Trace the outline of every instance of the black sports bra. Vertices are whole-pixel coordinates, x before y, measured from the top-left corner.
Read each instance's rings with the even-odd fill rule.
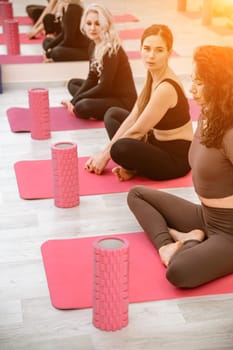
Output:
[[[179,84],[175,81],[171,79],[163,79],[160,84],[165,81],[170,83],[175,89],[177,93],[177,103],[175,107],[168,109],[168,110],[164,116],[154,127],[156,129],[161,130],[165,130],[174,129],[182,126],[187,123],[191,119],[189,111],[189,104],[187,98]]]

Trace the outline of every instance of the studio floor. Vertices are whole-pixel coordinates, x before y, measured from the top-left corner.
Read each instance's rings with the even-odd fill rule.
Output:
[[[14,133],[10,129],[7,117],[7,109],[14,107],[28,107],[28,89],[38,86],[48,88],[50,107],[60,106],[61,99],[69,98],[66,86],[68,78],[86,74],[87,66],[66,63],[58,64],[32,64],[2,64],[3,92],[0,96],[0,273],[0,350],[56,350],[61,349],[76,350],[178,350],[182,349],[197,350],[233,350],[233,294],[229,293],[131,303],[129,307],[129,322],[127,327],[114,332],[105,332],[93,326],[92,319],[93,308],[70,310],[59,310],[52,305],[41,252],[41,245],[48,240],[78,238],[105,235],[117,235],[123,233],[140,232],[141,228],[129,210],[126,201],[127,192],[81,196],[79,206],[67,209],[55,207],[53,198],[28,200],[20,198],[14,168],[15,163],[22,160],[42,160],[51,158],[51,145],[60,141],[77,142],[79,157],[87,157],[103,149],[108,139],[104,128],[62,131],[52,131],[50,140],[33,140],[29,133]],[[178,56],[171,58],[171,64],[181,77],[188,96],[192,61],[192,53],[195,46],[206,44],[233,45],[233,32],[226,25],[223,18],[213,18],[211,25],[203,26],[200,14],[202,1],[188,1],[188,7],[185,13],[177,11],[175,0],[137,0],[108,0],[103,1],[114,14],[132,14],[138,18],[138,22],[116,24],[119,29],[145,27],[153,23],[163,23],[169,25],[174,34],[174,49]],[[160,189],[189,199],[198,202],[192,186],[187,187]],[[144,77],[144,71],[139,60],[131,60],[138,91],[140,91]],[[32,2],[28,0],[14,1],[14,16],[25,16],[25,6]],[[23,45],[21,53],[30,55],[42,53],[40,45]],[[129,50],[139,50],[139,40],[125,40],[124,45]],[[0,54],[4,54],[6,50],[5,45],[0,45]],[[20,26],[20,32],[28,31],[28,26]],[[147,258],[141,255],[140,259]],[[88,0],[84,4],[92,2]]]

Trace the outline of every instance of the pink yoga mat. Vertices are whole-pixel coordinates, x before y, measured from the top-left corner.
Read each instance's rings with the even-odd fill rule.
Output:
[[[132,28],[134,29],[129,29],[119,30],[119,35],[122,40],[140,39],[142,32],[143,34],[144,28]],[[42,36],[42,35],[35,38],[31,39],[28,38],[27,33],[20,33],[19,36],[20,44],[42,44],[43,39],[44,41],[44,36]],[[0,34],[0,44],[4,44],[5,42],[5,36],[4,34]]]
[[[119,35],[122,40],[139,39],[140,39],[143,32],[144,32],[144,28],[133,28],[129,29],[125,29],[119,30]]]
[[[131,14],[123,14],[121,15],[114,15],[114,19],[116,23],[134,22],[138,22],[139,21],[138,18]],[[14,19],[17,19],[19,23],[19,25],[32,25],[32,21],[29,17],[25,16],[15,16]],[[0,17],[0,25],[2,24],[2,20]]]
[[[13,18],[17,20],[20,26],[21,25],[31,25],[33,24],[31,19],[29,17],[25,16],[14,16]],[[0,25],[2,25],[2,20],[0,17]]]
[[[52,305],[56,308],[61,309],[79,309],[92,307],[92,291],[93,273],[92,269],[93,259],[93,242],[102,237],[95,237],[53,240],[49,240],[43,243],[41,249],[46,276]],[[168,282],[165,276],[166,269],[162,264],[156,251],[152,244],[143,232],[137,233],[121,234],[110,237],[121,237],[125,239],[129,242],[129,299],[130,303],[180,298],[209,295],[229,293],[233,293],[233,274],[227,276],[196,288],[190,289],[180,289],[175,287]]]
[[[73,130],[93,128],[100,128],[104,127],[103,121],[87,120],[77,118],[71,115],[65,108],[61,106],[62,107],[50,107],[51,131],[56,131]],[[7,116],[11,131],[14,132],[30,132],[30,114],[29,108],[19,107],[12,107],[7,110]],[[190,110],[192,121],[196,121],[200,113],[200,107],[191,99],[189,99]]]
[[[0,64],[16,64],[37,63],[43,63],[43,56],[41,55],[9,55],[3,54],[5,55],[0,55]],[[126,53],[129,59],[140,59],[141,57],[140,51],[126,51]],[[178,54],[174,53],[175,56],[178,56]]]
[[[104,125],[103,121],[91,120],[87,120],[75,117],[68,112],[65,107],[61,106],[62,107],[50,107],[50,117],[51,131],[77,130],[82,129],[102,128]],[[30,132],[30,112],[29,108],[17,107],[13,107],[9,109],[8,108],[7,113],[8,121],[10,125],[11,131],[16,132]]]
[[[44,38],[45,37],[41,35],[36,38],[30,39],[28,37],[26,33],[19,33],[19,38],[20,44],[42,44],[42,42]],[[6,39],[4,34],[2,32],[0,35],[0,44],[4,44],[6,43]]]
[[[85,170],[84,167],[88,157],[82,157],[78,159],[79,175],[79,192],[80,196],[114,193],[128,192],[131,187],[138,184],[152,187],[160,189],[192,186],[192,180],[191,173],[181,178],[163,181],[154,181],[140,177],[136,177],[128,181],[119,181],[111,171],[115,165],[114,162],[110,162],[102,175],[96,175]],[[20,197],[24,199],[38,199],[53,198],[54,196],[53,190],[52,169],[52,162],[50,158],[49,160],[26,160],[17,162],[14,166]]]
[[[43,63],[43,56],[41,55],[9,55],[3,54],[5,55],[0,55],[0,64],[17,64],[38,63]],[[126,53],[129,59],[141,59],[141,56],[140,51],[126,51]],[[179,55],[175,52],[173,50],[173,57],[178,57]]]
[[[37,63],[42,63],[43,61],[43,56],[41,55],[10,55],[2,54],[4,55],[0,55],[0,64],[20,64]]]

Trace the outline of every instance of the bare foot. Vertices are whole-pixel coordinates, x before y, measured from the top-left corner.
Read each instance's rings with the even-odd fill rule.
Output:
[[[68,100],[62,100],[61,103],[68,111],[70,113],[73,115],[74,115],[74,107],[72,103]]]
[[[112,173],[118,177],[119,181],[126,181],[134,177],[136,173],[135,171],[129,171],[119,166],[120,167],[116,167],[112,169]]]
[[[177,250],[181,248],[183,245],[184,244],[180,241],[176,241],[178,242],[171,243],[163,246],[159,249],[159,253],[161,260],[166,267],[167,267],[170,261],[170,260]]]
[[[50,34],[46,34],[46,38],[53,38],[51,39],[55,38],[55,34],[49,33]]]
[[[48,58],[44,58],[43,62],[46,63],[52,63],[53,61],[53,59]]]
[[[191,231],[186,233],[175,230],[176,229],[169,228],[169,233],[174,240],[175,241],[179,241],[184,242],[188,240],[195,240],[200,241],[200,242],[204,240],[205,236],[205,234],[202,230],[198,229],[191,230]]]

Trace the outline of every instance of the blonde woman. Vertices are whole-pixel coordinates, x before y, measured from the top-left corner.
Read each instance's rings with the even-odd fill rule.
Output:
[[[80,27],[81,18],[83,13],[83,6],[81,0],[58,0],[58,5],[56,15],[61,18],[61,33],[53,38],[47,36],[44,40],[42,45],[44,50],[45,62],[49,61],[53,61],[57,62],[62,61],[79,61],[88,60],[88,51],[89,41],[87,37],[81,32]]]
[[[137,95],[132,73],[128,58],[122,46],[117,32],[114,25],[113,17],[107,8],[99,4],[91,3],[85,10],[81,22],[81,31],[90,39],[91,43],[89,49],[89,71],[87,79],[71,79],[68,84],[68,90],[73,97],[71,101],[62,101],[62,104],[72,113],[78,117],[86,119],[94,118],[99,120],[103,119],[105,113],[110,107],[115,106],[123,108],[130,111],[136,101]]]

